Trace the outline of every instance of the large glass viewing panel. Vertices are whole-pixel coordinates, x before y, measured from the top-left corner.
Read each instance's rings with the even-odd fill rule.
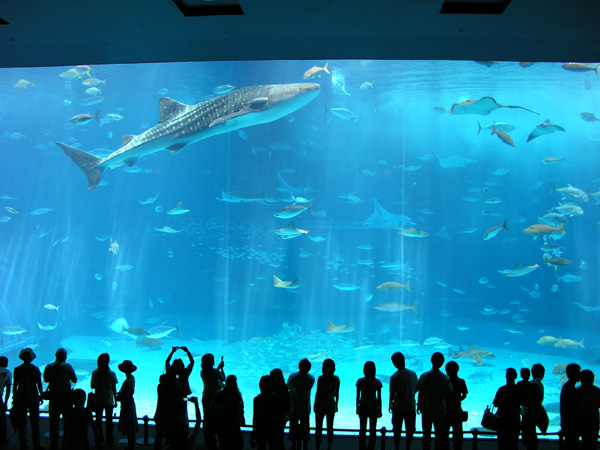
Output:
[[[545,365],[545,402],[554,432],[558,429],[558,400],[567,362],[575,362],[598,373],[600,367],[598,277],[600,202],[600,83],[596,66],[506,62],[390,61],[329,61],[220,62],[1,69],[0,79],[0,269],[2,350],[15,368],[19,349],[33,346],[40,368],[53,360],[56,348],[64,346],[78,375],[77,386],[88,390],[98,354],[108,351],[114,371],[125,358],[135,363],[137,416],[154,415],[157,383],[171,346],[187,346],[197,360],[190,387],[201,395],[200,356],[208,352],[224,358],[226,374],[237,374],[249,424],[260,377],[279,366],[287,377],[306,356],[316,377],[325,358],[334,358],[342,388],[335,427],[356,428],[355,385],[367,360],[374,361],[383,386],[384,415],[378,424],[391,428],[387,404],[392,352],[401,351],[417,375],[429,370],[431,353],[438,351],[457,363],[470,391],[462,407],[469,412],[468,428],[479,426],[485,405],[490,404],[508,369]]]

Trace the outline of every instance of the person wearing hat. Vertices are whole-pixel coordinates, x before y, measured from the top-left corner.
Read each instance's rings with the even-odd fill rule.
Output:
[[[67,361],[67,351],[63,348],[59,348],[55,353],[56,360],[48,365],[44,368],[43,379],[48,385],[50,396],[48,409],[49,415],[50,449],[54,450],[58,449],[59,437],[59,427],[60,417],[63,416],[63,431],[66,435],[69,424],[65,418],[73,406],[71,397],[72,391],[72,384],[77,383],[77,377],[73,368]]]
[[[14,368],[13,387],[13,405],[17,419],[17,431],[19,438],[21,448],[27,448],[27,413],[29,412],[32,434],[32,439],[34,450],[42,450],[43,448],[40,444],[39,419],[39,405],[43,403],[40,397],[42,390],[41,372],[38,367],[31,363],[37,357],[31,348],[25,348],[20,351],[19,357],[24,363]]]
[[[121,403],[120,416],[118,424],[118,431],[127,437],[128,444],[126,450],[132,450],[135,446],[135,440],[138,426],[135,401],[134,400],[135,380],[132,374],[138,368],[129,360],[124,360],[117,368],[127,376],[122,385],[120,390],[117,395],[117,400]]]

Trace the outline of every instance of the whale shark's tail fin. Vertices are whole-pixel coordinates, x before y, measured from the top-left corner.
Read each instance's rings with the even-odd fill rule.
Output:
[[[102,175],[102,168],[97,168],[103,159],[62,143],[58,142],[56,143],[64,152],[85,174],[88,180],[89,186],[89,191],[93,190],[100,182]]]

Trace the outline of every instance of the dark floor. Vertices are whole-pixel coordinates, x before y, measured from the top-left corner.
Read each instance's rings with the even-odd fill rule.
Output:
[[[464,450],[497,450],[497,443],[495,439],[483,439],[479,438],[476,443],[471,439],[465,439],[463,446]],[[352,436],[346,436],[336,435],[332,450],[337,450],[358,449],[357,433]],[[20,448],[18,439],[9,424],[8,444],[0,447],[0,450],[19,450]],[[559,446],[555,436],[553,440],[540,438],[539,450],[558,450]],[[41,419],[40,429],[43,435],[41,444],[47,449],[49,449],[49,440],[47,436],[48,426],[48,419]],[[393,440],[389,434],[383,447],[381,437],[377,438],[376,450],[382,449],[393,450]],[[126,446],[126,440],[123,440],[110,447],[104,446],[102,447],[108,450],[123,450]],[[152,442],[148,445],[139,444],[144,440],[141,426],[138,435],[138,443],[137,448],[152,448]],[[412,450],[421,450],[422,448],[420,439],[416,438],[413,444]],[[205,449],[201,433],[195,449],[200,450]],[[244,433],[244,449],[250,449],[249,440],[249,433]],[[308,449],[315,450],[314,436],[311,436]],[[323,436],[323,441],[320,449],[326,450],[326,436]],[[150,439],[154,433],[154,429],[150,426],[148,432]],[[90,433],[90,441],[92,444],[92,449],[97,448],[93,444],[93,437]],[[403,439],[400,449],[405,450],[405,443]],[[116,434],[114,438],[121,439],[120,435]],[[524,445],[520,444],[520,449],[525,449]]]

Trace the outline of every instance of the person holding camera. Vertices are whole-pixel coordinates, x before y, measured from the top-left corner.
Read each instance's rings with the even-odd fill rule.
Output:
[[[201,376],[204,386],[202,397],[202,404],[204,415],[204,438],[206,447],[210,450],[216,450],[217,446],[217,435],[216,422],[210,409],[210,406],[216,393],[222,389],[226,378],[223,370],[224,366],[223,357],[221,357],[221,361],[215,370],[214,365],[215,362],[214,357],[210,352],[202,356],[201,363]]]

